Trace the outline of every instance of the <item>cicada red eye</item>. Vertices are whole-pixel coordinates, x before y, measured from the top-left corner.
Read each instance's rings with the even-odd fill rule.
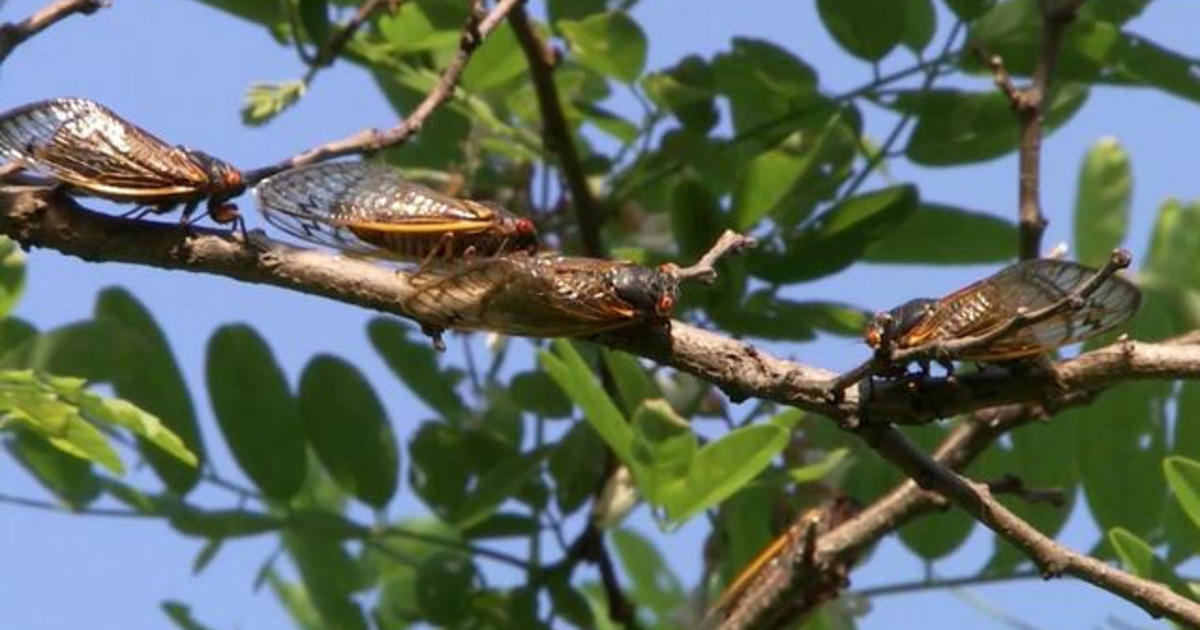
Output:
[[[301,167],[280,173],[260,183],[255,190],[259,208],[271,224],[300,239],[359,254],[403,260],[427,260],[435,256],[458,257],[469,251],[476,257],[488,257],[512,250],[515,240],[536,245],[536,233],[530,220],[516,217],[496,205],[453,198],[407,180],[399,170],[384,165],[359,162],[336,162]]]
[[[0,155],[19,162],[27,168],[41,173],[66,185],[68,190],[121,202],[136,203],[154,212],[165,212],[182,203],[189,210],[202,200],[214,196],[228,199],[242,192],[244,185],[237,169],[205,154],[169,144],[121,118],[103,106],[87,99],[59,98],[25,105],[0,115]]]

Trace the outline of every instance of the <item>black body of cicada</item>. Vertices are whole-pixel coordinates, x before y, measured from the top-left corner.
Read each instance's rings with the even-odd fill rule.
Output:
[[[246,186],[241,172],[233,166],[202,152],[169,144],[121,118],[107,108],[93,101],[75,98],[59,98],[29,104],[0,114],[0,157],[59,181],[71,191],[121,202],[136,203],[151,212],[167,212],[184,203],[182,222],[186,224],[199,204],[207,199],[207,214],[218,223],[236,222],[239,217],[236,206],[227,202],[244,192]]]
[[[533,256],[518,253],[507,256],[435,265],[413,276],[417,291],[406,303],[406,310],[419,320],[434,327],[491,331],[514,336],[547,337],[576,337],[589,336],[643,322],[666,322],[676,301],[678,279],[666,268],[653,269],[637,266],[627,262],[546,254]]]
[[[891,325],[890,336],[895,348],[902,349],[934,342],[984,335],[1004,325],[1022,309],[1029,312],[1050,306],[1068,297],[1098,271],[1074,262],[1052,259],[1035,259],[1014,264],[992,276],[974,283],[938,300],[913,300],[889,312],[890,318],[877,317],[868,327],[865,335],[868,346],[878,348],[884,336],[884,327]],[[977,361],[1000,361],[1041,355],[1061,346],[1082,341],[1117,327],[1135,314],[1141,302],[1140,290],[1126,279],[1115,275],[1104,280],[1079,308],[1073,308],[999,338],[987,345],[958,358]]]
[[[494,203],[459,199],[439,193],[405,178],[399,170],[384,165],[359,162],[335,162],[300,167],[272,176],[258,185],[255,192],[260,210],[271,224],[300,239],[357,254],[411,261],[426,261],[440,257],[479,256],[484,257],[519,251],[535,252],[538,245],[536,229],[529,219],[516,216]]]

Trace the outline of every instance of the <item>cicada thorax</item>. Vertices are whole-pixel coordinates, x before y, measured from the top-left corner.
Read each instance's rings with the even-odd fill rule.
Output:
[[[70,191],[127,203],[135,203],[151,212],[166,212],[184,204],[184,223],[200,203],[207,199],[208,214],[217,222],[226,223],[238,220],[237,207],[227,202],[245,191],[245,182],[238,169],[209,155],[180,146],[173,146],[121,118],[104,106],[86,99],[62,98],[31,103],[0,115],[0,155],[60,182]]]
[[[428,262],[431,258],[485,257],[520,251],[535,252],[538,244],[536,230],[529,219],[518,217],[498,205],[451,197],[406,179],[399,170],[384,165],[356,162],[336,162],[301,167],[283,172],[264,181],[256,189],[260,209],[270,223],[299,238],[353,253],[404,260]]]
[[[626,262],[546,254],[538,255],[516,254],[502,257],[478,259],[434,266],[415,276],[416,293],[406,304],[410,313],[423,322],[447,328],[492,331],[515,336],[550,337],[574,337],[589,336],[647,321],[663,321],[668,317],[676,299],[677,278],[669,270],[640,267]]]
[[[1064,300],[1098,272],[1094,269],[1072,262],[1053,259],[1037,259],[1016,263],[990,277],[974,283],[938,300],[914,300],[890,311],[891,337],[895,348],[911,348],[935,342],[985,335],[1003,326],[1019,313],[1039,310]],[[957,358],[978,361],[1000,361],[1043,355],[1061,346],[1083,341],[1112,329],[1132,317],[1140,305],[1141,296],[1138,288],[1121,276],[1109,276],[1078,308],[1069,308],[1054,316],[1003,336],[985,346]],[[879,318],[868,327],[866,335],[868,344],[877,349],[883,337]]]

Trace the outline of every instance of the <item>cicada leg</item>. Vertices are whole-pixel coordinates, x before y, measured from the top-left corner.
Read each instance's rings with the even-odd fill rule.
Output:
[[[437,243],[423,259],[417,269],[416,274],[419,275],[426,271],[433,260],[441,256],[450,257],[453,252],[454,233],[448,232],[440,236]]]

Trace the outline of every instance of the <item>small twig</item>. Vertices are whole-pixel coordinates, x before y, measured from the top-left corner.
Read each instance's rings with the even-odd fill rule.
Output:
[[[404,538],[458,550],[494,560],[514,567],[524,571],[530,568],[530,564],[523,559],[516,556],[484,547],[478,546],[439,536],[396,526],[390,526],[380,530],[371,532],[373,539],[378,540],[391,537]]]
[[[110,5],[109,0],[58,0],[45,6],[26,19],[18,23],[7,23],[0,26],[0,63],[2,63],[17,46],[70,15],[77,13],[88,15]]]
[[[332,64],[349,41],[374,13],[384,7],[393,12],[406,0],[367,0],[359,8],[354,15],[341,26],[324,44],[311,63],[315,67],[326,67]]]
[[[461,33],[459,48],[452,60],[443,71],[435,86],[404,120],[388,130],[366,129],[345,138],[324,144],[273,165],[246,172],[245,179],[248,184],[253,184],[277,172],[297,166],[325,160],[349,154],[372,152],[401,144],[419,130],[426,120],[436,109],[453,95],[460,77],[475,50],[513,8],[526,0],[501,0],[481,19],[482,0],[476,0]]]
[[[1036,570],[1026,570],[1009,573],[976,575],[951,578],[939,578],[889,584],[850,591],[846,595],[870,598],[928,590],[982,585],[1000,582],[1034,579],[1041,579],[1042,575]]]
[[[1013,333],[1066,312],[1083,308],[1088,298],[1109,278],[1119,270],[1128,267],[1132,259],[1129,251],[1118,249],[1113,251],[1108,262],[1066,296],[1047,306],[1032,312],[1019,312],[1001,325],[983,334],[947,340],[935,340],[911,348],[893,349],[887,337],[892,326],[884,326],[885,337],[878,352],[870,359],[831,380],[829,387],[831,400],[839,400],[843,391],[855,383],[889,367],[932,358],[950,360],[974,350],[985,348],[994,342]]]
[[[1019,497],[1033,504],[1044,503],[1057,508],[1063,507],[1066,502],[1064,491],[1060,488],[1033,488],[1026,486],[1021,478],[1011,474],[1007,474],[999,479],[987,483],[988,490],[994,494],[1007,494]]]
[[[83,507],[85,508],[74,508],[42,500],[4,494],[0,494],[0,503],[9,504],[28,508],[65,514],[116,517],[146,518],[161,517],[158,513],[121,509]]]
[[[524,6],[517,6],[507,16],[527,60],[543,124],[543,145],[557,156],[575,208],[584,254],[594,257],[603,257],[605,253],[600,230],[603,219],[603,208],[592,192],[554,81],[553,72],[556,60],[552,49],[540,39],[529,22]]]
[[[754,238],[742,235],[731,230],[726,230],[708,251],[693,265],[681,268],[677,266],[671,265],[671,270],[679,280],[696,280],[707,284],[715,281],[717,274],[715,267],[716,262],[722,257],[729,253],[737,253],[747,248],[753,247],[757,244]]]

